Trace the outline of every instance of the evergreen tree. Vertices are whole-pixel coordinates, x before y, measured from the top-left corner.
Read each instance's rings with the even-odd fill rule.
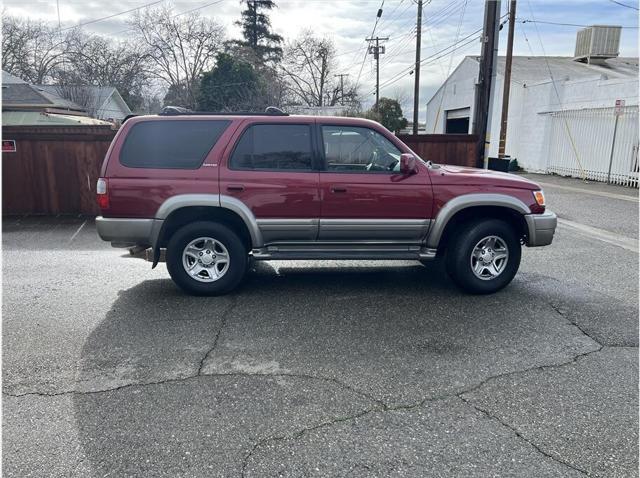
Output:
[[[241,14],[241,19],[235,23],[242,28],[243,40],[231,42],[237,45],[249,48],[253,53],[258,62],[263,64],[267,62],[275,62],[279,61],[282,55],[282,49],[280,45],[283,41],[282,36],[272,32],[270,19],[265,12],[272,9],[277,6],[273,0],[242,0],[246,3],[246,7]]]
[[[373,108],[365,113],[365,117],[379,122],[389,130],[395,133],[407,126],[408,122],[406,118],[404,118],[401,106],[397,100],[384,97],[379,99],[378,111]]]
[[[252,65],[237,59],[226,53],[219,53],[217,57],[216,66],[211,70],[203,74],[198,92],[198,109],[208,111],[261,111],[265,106],[266,97],[262,80]]]

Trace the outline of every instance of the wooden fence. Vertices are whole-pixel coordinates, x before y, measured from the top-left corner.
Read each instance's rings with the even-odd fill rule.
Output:
[[[399,138],[424,160],[430,160],[436,163],[455,165],[462,166],[476,167],[476,151],[478,136],[465,134],[421,134],[417,135],[398,135]]]
[[[31,126],[8,126],[3,128],[3,140],[15,140],[16,152],[2,153],[2,188],[3,214],[77,214],[94,215],[99,213],[95,200],[95,186],[104,156],[115,133],[110,127],[92,126],[49,126],[45,127]],[[430,160],[439,163],[474,167],[477,135],[438,134],[434,135],[399,135],[400,139],[425,160]]]
[[[3,130],[3,140],[15,140],[16,152],[2,153],[2,188],[3,214],[81,214],[94,215],[99,213],[95,198],[95,186],[105,154],[115,133],[110,127],[96,126],[5,126]]]

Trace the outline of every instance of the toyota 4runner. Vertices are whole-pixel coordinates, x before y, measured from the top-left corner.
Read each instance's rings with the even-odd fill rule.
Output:
[[[216,115],[175,113],[131,118],[120,128],[108,150],[97,185],[97,200],[102,213],[96,220],[99,236],[114,246],[146,249],[154,268],[165,255],[169,273],[177,285],[189,293],[210,295],[228,293],[242,281],[249,260],[348,259],[393,259],[429,261],[441,256],[454,283],[470,293],[492,293],[506,286],[517,272],[521,257],[521,245],[540,246],[551,244],[556,226],[556,214],[545,210],[545,196],[537,184],[518,176],[477,169],[439,165],[421,159],[396,137],[376,122],[353,118],[292,116],[281,113]]]

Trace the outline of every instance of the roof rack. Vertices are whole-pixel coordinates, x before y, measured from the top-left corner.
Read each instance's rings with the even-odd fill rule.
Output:
[[[192,115],[207,115],[230,116],[289,116],[289,114],[276,107],[272,106],[267,107],[264,112],[212,112],[194,111],[183,107],[175,106],[165,106],[160,113],[157,114],[160,116],[169,116]]]

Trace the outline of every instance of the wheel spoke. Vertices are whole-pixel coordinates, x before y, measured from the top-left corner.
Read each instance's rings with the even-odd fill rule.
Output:
[[[499,275],[501,273],[500,272],[496,266],[495,262],[490,263],[492,264],[487,265],[487,270],[492,277],[495,277]]]
[[[229,268],[231,260],[229,252],[223,243],[213,237],[203,237],[195,238],[185,246],[182,255],[182,261],[184,270],[194,279],[200,282],[212,282],[217,280],[225,274]]]
[[[199,253],[203,250],[193,246],[188,246],[185,250],[185,254],[198,258],[199,257]]]
[[[227,253],[216,253],[216,263],[225,263],[229,262],[229,257]]]
[[[496,253],[494,257],[494,262],[507,257],[507,252],[505,251],[496,251]]]

